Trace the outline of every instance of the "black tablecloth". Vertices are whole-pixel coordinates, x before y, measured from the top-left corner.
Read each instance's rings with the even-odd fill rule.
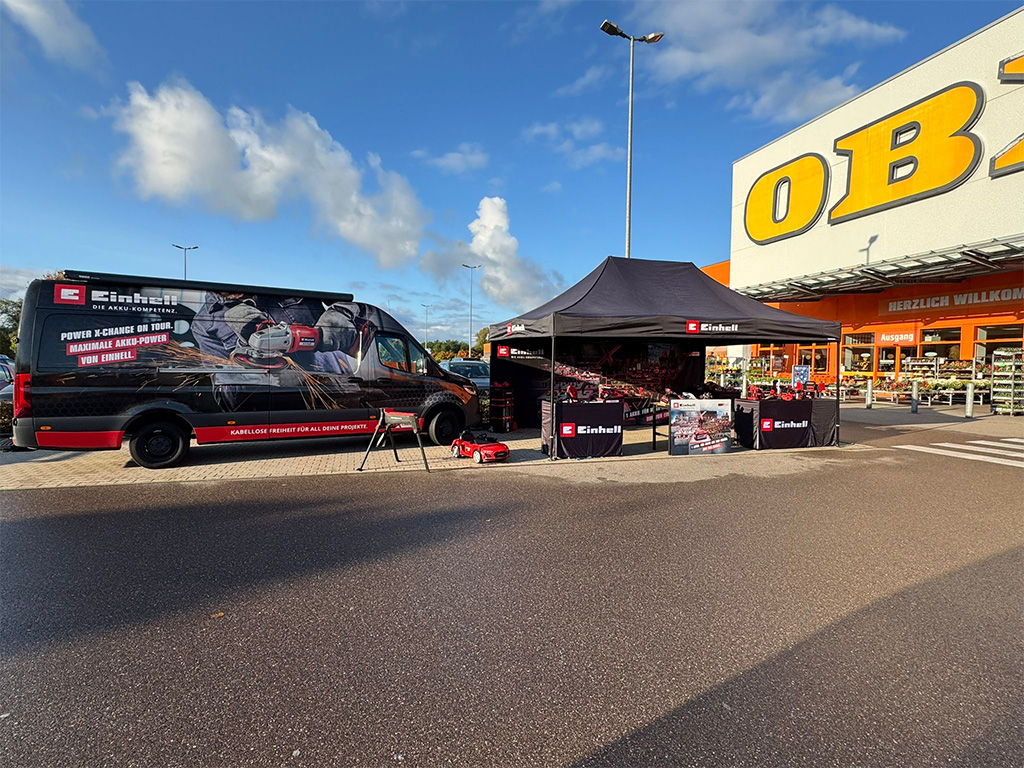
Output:
[[[580,458],[622,455],[623,437],[622,433],[623,407],[622,402],[579,402],[575,403],[556,403],[558,427],[557,454],[558,458]],[[552,426],[550,401],[543,401],[542,406],[542,429],[541,434],[542,450],[548,451]]]
[[[826,446],[838,444],[838,405],[833,399],[816,398],[787,401],[779,399],[763,400],[736,400],[735,430],[739,443],[747,448],[766,449]]]

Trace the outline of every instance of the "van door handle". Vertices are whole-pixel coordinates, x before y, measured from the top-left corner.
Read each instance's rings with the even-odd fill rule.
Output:
[[[364,381],[365,380],[360,377],[356,376],[350,376],[347,380],[351,383],[363,383]]]

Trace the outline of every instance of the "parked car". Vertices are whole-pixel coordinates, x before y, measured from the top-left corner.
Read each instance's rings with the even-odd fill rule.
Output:
[[[13,426],[15,443],[22,447],[57,449],[118,449],[125,438],[137,464],[153,469],[173,466],[183,461],[192,441],[206,443],[371,434],[381,408],[413,412],[436,445],[449,445],[463,429],[480,421],[477,389],[469,379],[440,368],[405,329],[380,307],[353,301],[353,295],[67,271],[63,280],[36,280],[28,287],[21,319],[14,377]]]
[[[490,371],[489,364],[480,360],[463,359],[459,358],[441,362],[440,366],[444,369],[470,379],[480,391],[489,391],[490,385]]]
[[[0,360],[0,390],[14,382],[14,373],[13,362],[10,363]]]

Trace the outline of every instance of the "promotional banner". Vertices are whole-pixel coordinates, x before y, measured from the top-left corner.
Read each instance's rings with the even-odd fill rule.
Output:
[[[287,369],[315,373],[355,375],[382,322],[379,310],[369,305],[311,298],[178,288],[104,286],[60,281],[53,286],[52,306],[60,311],[47,317],[40,349],[40,367],[51,371],[94,367],[137,367],[157,365],[164,369],[217,368],[230,367],[264,372]]]
[[[669,451],[670,455],[692,455],[729,452],[731,445],[732,421],[732,401],[727,399],[719,400],[675,399],[670,402],[670,418]]]
[[[810,381],[810,366],[806,365],[794,365],[792,368],[792,383],[795,387],[796,384],[808,385]]]

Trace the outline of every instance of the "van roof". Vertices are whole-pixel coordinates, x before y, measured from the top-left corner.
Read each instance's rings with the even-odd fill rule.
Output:
[[[102,282],[108,284],[136,286],[142,285],[165,288],[175,288],[221,292],[282,295],[299,298],[329,299],[340,302],[353,302],[354,296],[350,293],[337,293],[273,287],[243,285],[186,280],[116,274],[88,271],[64,270],[64,279],[85,282]]]

